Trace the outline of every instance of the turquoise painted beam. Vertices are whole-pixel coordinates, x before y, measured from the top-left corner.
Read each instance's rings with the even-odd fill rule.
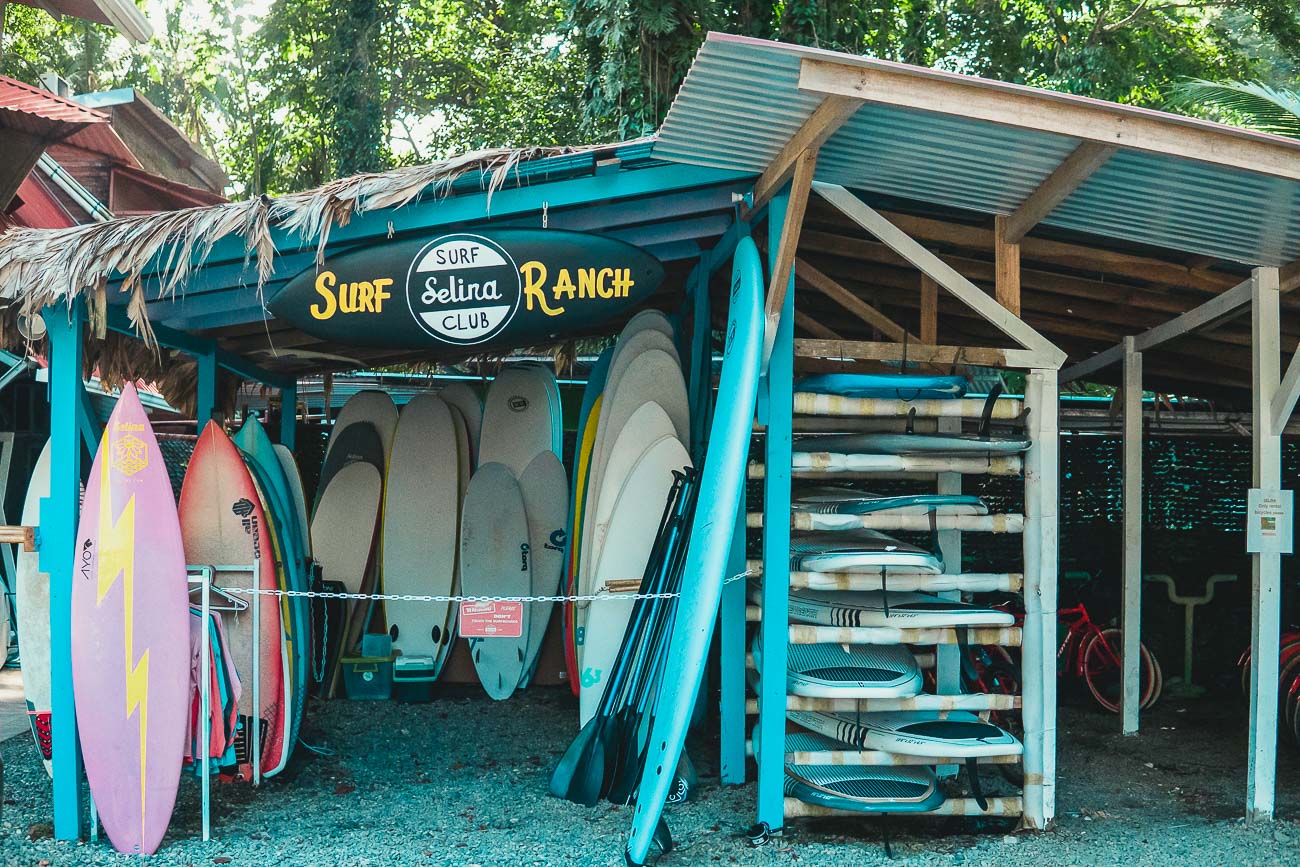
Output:
[[[84,304],[79,299],[71,306],[46,307],[45,318],[48,330],[51,439],[51,494],[42,504],[39,552],[41,570],[49,573],[51,696],[54,832],[57,839],[74,840],[80,837],[82,774],[73,694],[71,652],[71,596],[74,568],[74,548],[79,517],[81,449],[78,439],[82,426],[79,417],[83,410],[83,341],[85,326]]]
[[[197,432],[201,433],[216,413],[218,366],[215,352],[207,352],[197,355],[197,377],[195,415]]]
[[[296,432],[297,388],[296,384],[290,387],[281,388],[281,409],[279,442],[292,451],[295,447]]]
[[[93,458],[98,448],[103,433],[103,429],[90,394],[83,385],[79,390],[77,405],[77,427],[88,454]]]
[[[766,393],[766,441],[764,496],[762,621],[760,628],[763,657],[773,663],[762,666],[759,691],[759,733],[757,821],[776,833],[784,825],[784,751],[786,692],[785,668],[779,662],[787,659],[793,396],[793,332],[794,270],[789,275],[772,275],[772,280],[788,279],[788,287],[767,375],[760,385],[760,395]],[[773,198],[768,211],[768,241],[769,271],[775,268],[775,259],[784,226],[789,195],[786,191]]]

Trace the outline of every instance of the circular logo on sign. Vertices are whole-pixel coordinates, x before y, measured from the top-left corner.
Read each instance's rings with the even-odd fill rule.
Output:
[[[437,238],[419,251],[408,272],[406,295],[408,306],[418,326],[437,340],[458,345],[471,345],[485,342],[503,331],[517,312],[521,294],[520,272],[506,249],[486,238],[470,234],[454,234]]]

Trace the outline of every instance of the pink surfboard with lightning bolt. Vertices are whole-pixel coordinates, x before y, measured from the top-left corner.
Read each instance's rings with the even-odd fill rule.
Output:
[[[188,601],[183,544],[175,501],[162,455],[134,387],[127,384],[107,424],[86,487],[76,545],[72,598],[72,663],[77,722],[87,778],[104,829],[116,850],[130,854],[153,854],[165,835],[174,807],[185,746],[189,696]]]

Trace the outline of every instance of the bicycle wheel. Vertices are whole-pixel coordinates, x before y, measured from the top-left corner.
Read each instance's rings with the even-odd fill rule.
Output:
[[[1121,694],[1121,659],[1122,636],[1118,628],[1109,628],[1103,630],[1084,646],[1082,670],[1084,679],[1095,700],[1107,710],[1118,713]],[[1141,708],[1150,707],[1159,697],[1163,684],[1163,678],[1156,660],[1144,645],[1140,645],[1141,655],[1140,667],[1141,677]]]

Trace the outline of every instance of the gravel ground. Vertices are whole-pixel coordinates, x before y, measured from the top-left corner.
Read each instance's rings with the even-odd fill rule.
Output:
[[[162,865],[423,865],[621,864],[629,810],[605,804],[590,810],[545,795],[551,766],[566,745],[577,708],[563,689],[537,689],[501,705],[467,692],[443,697],[431,705],[336,702],[311,706],[305,737],[335,752],[315,757],[301,750],[292,769],[255,792],[244,786],[213,786],[213,841],[200,842],[198,785],[186,779],[168,838],[151,863]],[[739,832],[752,821],[755,787],[721,788],[716,784],[715,743],[691,744],[702,778],[696,800],[668,814],[678,848],[659,862],[663,866],[704,864],[965,864],[978,865],[1137,864],[1292,864],[1300,862],[1300,763],[1290,743],[1281,747],[1278,823],[1248,828],[1238,819],[1244,799],[1245,709],[1239,701],[1220,699],[1187,704],[1167,700],[1146,717],[1144,736],[1129,740],[1113,734],[1117,720],[1081,707],[1062,710],[1057,828],[1047,834],[1017,834],[1005,820],[918,819],[800,822],[762,848],[750,848]],[[7,865],[111,864],[125,861],[103,843],[64,843],[50,839],[50,787],[29,737],[19,736],[2,743],[7,788],[0,826],[0,863]],[[887,820],[895,858],[886,859],[880,832]]]

